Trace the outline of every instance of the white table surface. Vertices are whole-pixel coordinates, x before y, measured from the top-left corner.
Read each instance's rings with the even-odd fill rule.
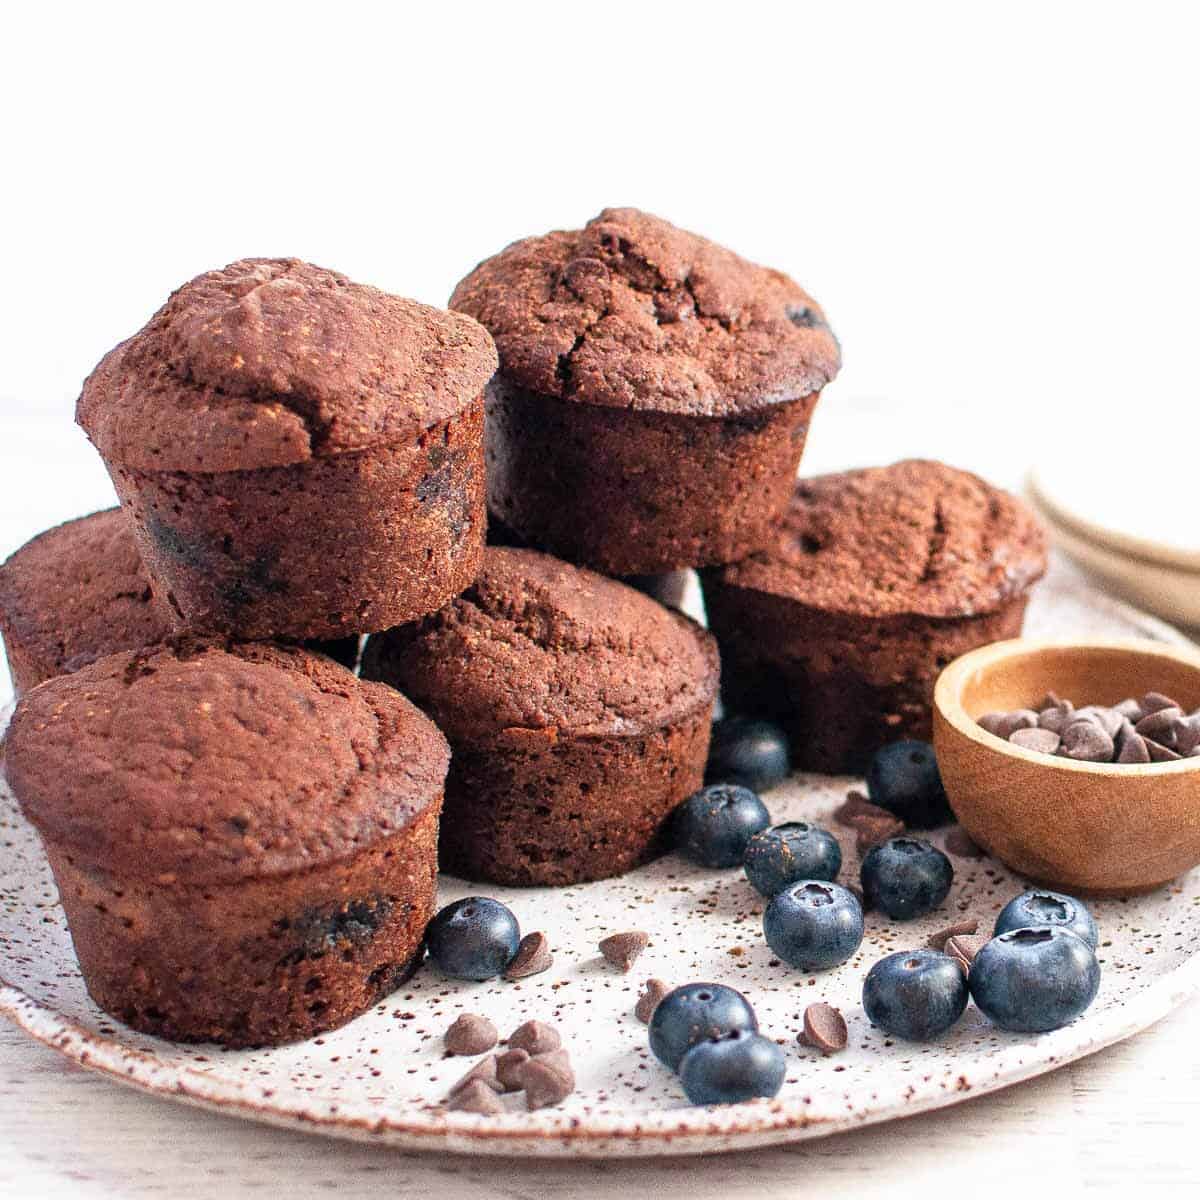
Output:
[[[481,1197],[613,1197],[652,1192],[656,1197],[866,1197],[916,1194],[923,1187],[933,1194],[1056,1196],[1195,1195],[1200,1182],[1200,1003],[1194,1001],[1142,1035],[1037,1080],[941,1111],[804,1145],[715,1158],[636,1163],[563,1163],[419,1157],[266,1128],[149,1098],[90,1075],[0,1022],[0,1197],[120,1197],[204,1195],[238,1198],[279,1192],[292,1200],[325,1195],[423,1197],[434,1191],[459,1200]],[[980,428],[970,412],[926,409],[917,423],[891,405],[864,397],[841,397],[818,415],[806,472],[921,453],[969,466],[1013,487],[1019,483],[1029,449],[1017,429]],[[69,404],[52,409],[7,400],[0,452],[0,558],[46,525],[112,503],[104,472],[70,422]],[[0,673],[0,704],[8,697],[7,677]],[[56,463],[51,474],[37,464]]]

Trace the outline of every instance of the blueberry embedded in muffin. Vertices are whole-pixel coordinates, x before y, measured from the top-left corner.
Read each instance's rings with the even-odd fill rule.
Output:
[[[615,875],[640,864],[660,849],[663,827],[670,812],[702,782],[718,676],[716,650],[709,636],[686,617],[623,585],[538,552],[489,546],[479,578],[461,597],[425,620],[369,638],[362,658],[364,677],[392,683],[422,707],[444,731],[453,749],[441,843],[442,868],[468,879],[513,884],[565,884]]]
[[[612,575],[642,575],[738,559],[767,540],[772,519],[785,507],[817,398],[841,365],[839,347],[817,303],[789,278],[649,214],[627,208],[605,210],[583,228],[520,240],[481,264],[456,287],[450,307],[472,315],[493,334],[501,367],[488,389],[488,499],[490,512],[525,543]]]
[[[6,771],[12,790],[45,844],[87,988],[99,1006],[135,1029],[172,1039],[244,1046],[298,1040],[349,1021],[398,984],[413,966],[435,904],[437,827],[449,749],[434,725],[393,689],[361,681],[330,660],[300,649],[179,641],[110,656],[39,686],[19,702],[6,738]]]
[[[133,524],[145,567],[181,626],[245,638],[330,639],[385,628],[434,610],[469,583],[477,569],[484,539],[483,388],[497,363],[491,338],[473,319],[399,298],[295,259],[247,259],[197,277],[174,293],[142,330],[107,354],[84,384],[76,417],[100,451]]]

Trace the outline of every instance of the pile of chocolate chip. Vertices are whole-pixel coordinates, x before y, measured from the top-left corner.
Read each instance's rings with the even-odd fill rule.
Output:
[[[1081,761],[1126,764],[1141,764],[1173,761],[1188,757],[1200,757],[1200,709],[1188,715],[1174,699],[1153,691],[1137,699],[1129,698],[1112,707],[1089,705],[1078,709],[1051,691],[1035,709],[988,713],[977,719],[980,726],[994,735],[1029,750]]]

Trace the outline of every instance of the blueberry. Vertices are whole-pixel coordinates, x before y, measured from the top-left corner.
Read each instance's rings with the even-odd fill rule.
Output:
[[[769,903],[763,916],[763,928],[767,943],[778,957],[792,966],[805,971],[825,970],[845,962],[861,944],[864,928],[862,908],[856,897],[843,886],[825,881],[809,880],[793,884],[777,894]]]
[[[1033,890],[1016,897],[1003,908],[996,920],[993,934],[997,936],[1020,928],[1039,927],[1061,927],[1078,936],[1094,950],[1098,944],[1098,930],[1094,919],[1082,901],[1067,895],[1045,890]]]
[[[994,938],[977,953],[970,971],[970,992],[977,1005],[993,1023],[1006,1030],[1028,1033],[1051,1031],[1071,1022],[1091,1005],[1100,984],[1100,966],[1090,945],[1060,925],[1017,929]]]
[[[716,784],[705,787],[689,796],[674,812],[672,835],[675,845],[686,857],[700,865],[710,867],[731,867],[741,864],[748,843],[752,836],[770,824],[769,813],[756,793],[744,787],[730,784]]]
[[[864,981],[862,1000],[865,1012],[871,1022],[888,1034],[911,1041],[926,1041],[940,1036],[952,1027],[963,1014],[969,998],[966,974],[956,961],[944,952],[926,949],[893,953],[875,963]]]
[[[699,1042],[685,1054],[679,1066],[680,1079],[690,1102],[699,1105],[740,1103],[757,1097],[773,1098],[780,1090],[786,1073],[786,1057],[775,1042],[755,1033],[735,1030],[723,1037]]]
[[[706,774],[706,781],[734,783],[760,792],[765,791],[786,779],[790,773],[789,747],[786,735],[778,726],[765,720],[736,716],[729,716],[713,724]]]
[[[678,987],[665,995],[654,1010],[649,1026],[649,1046],[658,1059],[673,1070],[677,1070],[682,1059],[691,1047],[702,1041],[723,1037],[735,1031],[756,1033],[758,1026],[754,1011],[742,994],[727,986],[711,983],[693,983]]]
[[[520,940],[519,925],[512,911],[502,903],[486,897],[468,897],[443,907],[426,927],[426,944],[429,955],[442,971],[456,978],[486,980],[501,974],[515,956]]]
[[[928,829],[947,823],[953,819],[932,746],[924,741],[906,740],[886,745],[876,752],[870,764],[866,778],[870,801],[891,812],[913,829]]]
[[[924,915],[940,906],[948,894],[953,877],[953,867],[946,855],[926,841],[917,838],[895,837],[872,847],[863,860],[861,868],[861,884],[866,902],[896,920],[910,920]]]
[[[791,883],[801,880],[835,880],[842,865],[841,849],[835,837],[821,828],[802,822],[790,822],[770,827],[755,834],[750,840],[743,859],[743,868],[747,879],[763,896],[772,897]]]

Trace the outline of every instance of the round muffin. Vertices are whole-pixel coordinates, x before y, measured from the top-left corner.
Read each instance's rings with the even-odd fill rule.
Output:
[[[488,504],[491,512],[530,544],[613,575],[644,575],[738,559],[768,540],[771,520],[786,506],[816,400],[841,363],[837,343],[817,304],[785,274],[753,264],[719,246],[635,209],[608,209],[578,231],[561,231],[517,242],[476,268],[456,287],[450,306],[477,318],[495,337],[502,368],[487,390]]]
[[[127,517],[119,507],[72,520],[38,535],[0,565],[0,625],[15,691],[18,695],[55,676],[70,673],[102,657],[126,649],[139,649],[165,639],[175,626],[170,608],[156,603]],[[357,663],[359,639],[355,636],[331,641],[313,641],[308,646],[351,668]]]
[[[127,519],[120,509],[110,509],[61,524],[31,539],[0,566],[0,625],[14,686],[18,695],[47,679],[74,671],[119,650],[134,650],[164,639],[171,630],[170,614],[157,607]]]
[[[109,353],[84,384],[76,416],[105,459],[124,507],[131,514],[143,562],[154,583],[186,628],[246,638],[334,638],[388,627],[434,610],[470,583],[478,568],[485,536],[482,391],[497,364],[492,340],[476,322],[351,282],[340,274],[291,259],[248,259],[200,276],[176,291],[141,331]]]
[[[148,650],[115,654],[41,685],[20,700],[7,735],[6,768],[11,788],[45,844],[87,988],[97,1004],[130,1027],[169,1039],[243,1046],[284,1043],[336,1027],[365,1010],[407,977],[435,905],[437,831],[449,747],[433,724],[393,689],[362,682],[326,657],[267,645],[221,646],[177,640]]]
[[[702,784],[719,669],[713,639],[686,617],[617,582],[530,550],[489,547],[479,579],[464,595],[424,621],[369,638],[363,656],[363,676],[388,682],[412,697],[443,729],[453,748],[439,854],[442,868],[464,878],[516,885],[560,885],[617,875],[649,859],[657,850],[667,814]]]
[[[974,647],[1020,634],[1029,589],[1045,573],[1045,538],[1035,518],[1020,501],[973,475],[933,461],[913,461],[801,480],[770,545],[737,563],[704,572],[703,585],[709,623],[722,649],[725,701],[734,711],[769,716],[789,728],[796,766],[826,773],[861,772],[879,746],[904,738],[930,738],[933,684],[944,665]]]

